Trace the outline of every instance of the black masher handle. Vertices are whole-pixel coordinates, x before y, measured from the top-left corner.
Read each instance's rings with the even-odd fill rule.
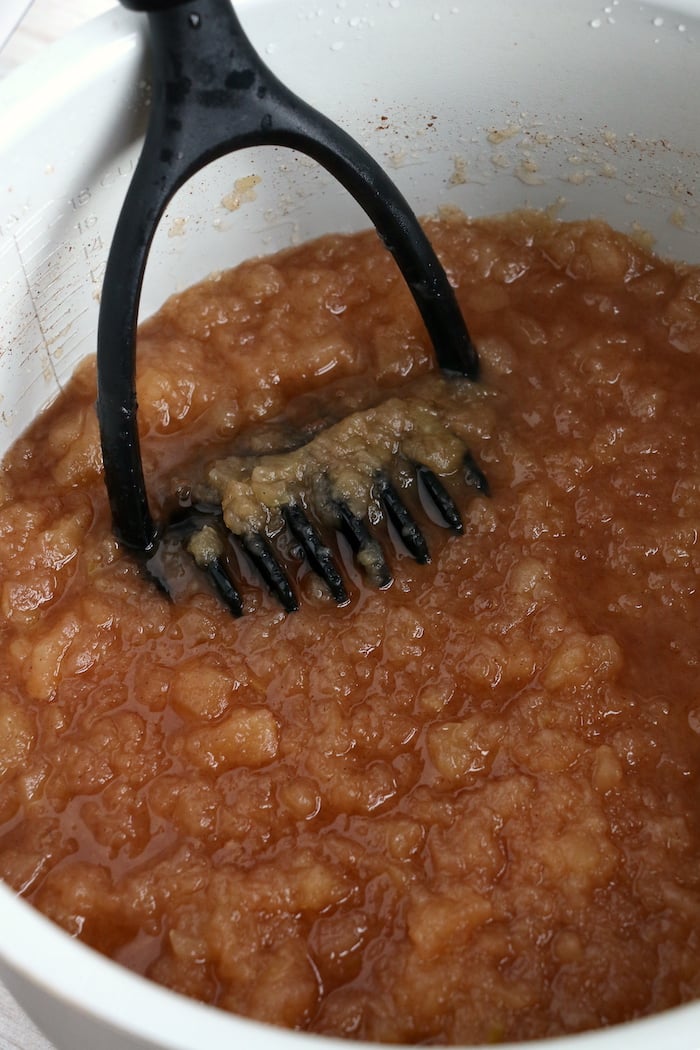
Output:
[[[163,211],[178,189],[206,164],[237,149],[267,144],[288,147],[308,155],[331,173],[360,204],[393,255],[411,291],[426,326],[441,368],[477,378],[479,360],[446,274],[411,208],[377,162],[344,131],[291,92],[266,66],[244,32],[230,0],[120,0],[126,8],[148,13],[152,53],[152,101],[145,142],[114,233],[102,290],[97,349],[98,392],[97,399],[105,477],[117,537],[131,549],[148,554],[157,545],[158,531],[150,513],[140,453],[135,376],[136,336],[139,303],[149,249]]]

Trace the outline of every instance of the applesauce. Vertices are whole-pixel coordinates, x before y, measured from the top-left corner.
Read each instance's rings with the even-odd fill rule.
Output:
[[[172,602],[113,540],[102,478],[92,362],[7,455],[0,481],[0,876],[70,934],[157,982],[230,1011],[301,1030],[358,1039],[433,1045],[523,1040],[607,1026],[700,996],[700,721],[699,616],[700,437],[695,416],[700,397],[700,270],[667,264],[601,223],[564,224],[526,213],[478,222],[450,213],[426,226],[452,280],[482,360],[481,384],[436,375],[425,331],[395,265],[372,234],[332,237],[243,265],[171,299],[140,332],[138,384],[145,472],[156,517],[165,514],[175,491],[227,455],[276,448],[288,431],[315,430],[393,398],[422,398],[470,450],[490,480],[490,497],[450,479],[465,520],[463,535],[451,535],[423,513],[433,560],[418,566],[382,521],[376,523],[396,575],[390,588],[372,587],[339,543],[351,600],[338,609],[287,537],[276,537],[301,599],[299,612],[286,616],[242,562],[245,616],[234,620],[186,559],[175,554]]]

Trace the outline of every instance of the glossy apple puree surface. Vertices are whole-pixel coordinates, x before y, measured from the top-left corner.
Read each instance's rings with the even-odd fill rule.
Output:
[[[101,471],[92,362],[83,364],[69,387],[8,454],[0,482],[0,876],[72,935],[161,984],[231,1011],[286,1026],[359,1039],[436,1045],[528,1039],[609,1025],[700,997],[700,543],[700,270],[662,263],[639,244],[598,223],[562,224],[534,213],[473,222],[452,213],[426,225],[456,290],[482,361],[482,383],[436,376],[426,333],[394,264],[372,234],[330,237],[240,267],[173,298],[141,329],[139,399],[145,471],[154,511],[160,518],[174,491],[232,452],[277,448],[285,437],[401,394],[419,395],[467,447],[490,481],[490,498],[449,477],[465,521],[462,536],[439,527],[412,488],[405,490],[432,544],[431,564],[419,566],[377,521],[396,579],[386,590],[370,586],[339,542],[351,602],[338,609],[287,538],[274,541],[300,593],[301,610],[287,616],[246,567],[242,587],[247,615],[234,619],[184,557],[172,552],[175,601],[168,600],[113,539]]]

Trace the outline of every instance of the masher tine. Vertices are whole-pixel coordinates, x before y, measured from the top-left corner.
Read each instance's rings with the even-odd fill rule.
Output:
[[[490,489],[488,480],[483,472],[474,459],[468,450],[464,455],[463,460],[463,468],[465,481],[479,492],[485,496],[490,496]]]
[[[417,466],[417,473],[432,501],[443,518],[447,526],[457,533],[463,533],[463,525],[460,512],[454,501],[442,482],[434,472],[423,464]]]
[[[381,501],[390,519],[396,528],[402,540],[409,552],[419,564],[427,564],[430,560],[430,554],[427,542],[420,528],[409,510],[404,503],[394,485],[386,475],[381,475],[378,480],[378,493]]]
[[[349,542],[361,566],[366,570],[378,587],[388,587],[393,581],[393,577],[380,543],[373,537],[364,521],[355,514],[344,500],[336,499],[334,503],[340,529]]]
[[[215,557],[204,566],[203,570],[210,580],[215,590],[229,610],[237,617],[241,617],[244,611],[242,597],[232,581],[222,558]]]
[[[294,612],[299,608],[298,601],[284,569],[276,557],[265,536],[258,532],[248,532],[240,537],[243,548],[258,571],[269,589],[278,599],[287,612]]]
[[[186,508],[171,521],[168,531],[185,539],[185,546],[199,570],[208,577],[216,592],[233,614],[238,617],[243,616],[243,600],[229,572],[225,555],[226,542],[223,534],[219,511],[214,507],[204,507],[200,505]]]
[[[312,568],[326,583],[332,596],[338,605],[345,605],[349,599],[343,579],[331,550],[323,541],[319,533],[299,503],[290,503],[284,507],[282,512],[286,523],[292,533],[302,546]]]

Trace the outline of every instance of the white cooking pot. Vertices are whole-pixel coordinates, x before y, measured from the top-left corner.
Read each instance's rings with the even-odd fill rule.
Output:
[[[451,204],[477,215],[529,205],[556,208],[563,218],[602,216],[623,230],[647,231],[661,254],[700,263],[700,113],[700,0],[647,4],[619,0],[351,0],[239,0],[240,19],[268,63],[293,89],[341,123],[385,165],[420,214]],[[114,9],[0,84],[0,455],[25,428],[29,420],[55,397],[79,360],[94,351],[99,292],[110,238],[138,149],[148,103],[148,77],[143,18]],[[217,1050],[238,1045],[250,1050],[331,1049],[345,1044],[270,1028],[186,1000],[127,972],[69,937],[0,885],[0,976],[60,1050]],[[184,188],[167,211],[152,253],[142,300],[143,313],[153,312],[167,295],[212,271],[327,231],[353,229],[365,224],[364,216],[330,178],[305,159],[277,149],[256,149],[225,158]],[[591,1034],[526,1044],[530,1050],[700,1049],[700,1003],[633,1024]]]

